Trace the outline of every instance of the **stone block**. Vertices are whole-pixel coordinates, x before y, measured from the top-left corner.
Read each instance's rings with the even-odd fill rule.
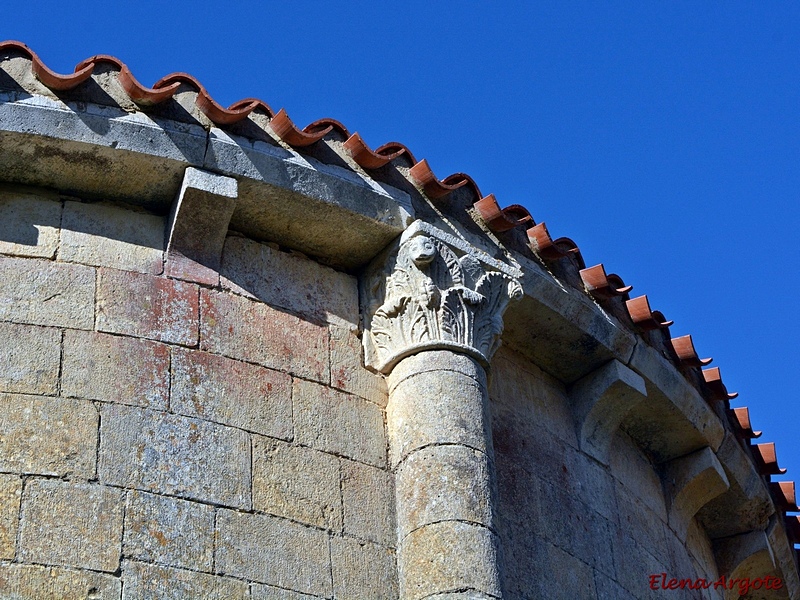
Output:
[[[393,467],[400,463],[413,450],[431,445],[444,444],[460,444],[488,453],[487,440],[491,439],[487,425],[486,390],[471,378],[461,373],[445,370],[424,372],[404,380],[396,385],[386,409],[391,447],[391,461]],[[405,359],[399,366],[409,360]]]
[[[121,490],[95,484],[80,484],[51,480],[33,480],[28,483],[24,492],[19,540],[19,558],[25,562],[78,567],[97,571],[114,572],[118,569],[120,560],[123,522],[123,502]]]
[[[729,489],[730,484],[722,466],[712,450],[707,447],[691,454],[674,460],[666,464],[664,469],[665,493],[669,500],[669,525],[681,540],[685,540],[690,522],[701,508]]]
[[[398,597],[396,564],[394,551],[386,547],[345,537],[334,537],[331,541],[331,553],[334,594],[335,598],[345,600],[373,600],[378,599],[393,600]]]
[[[633,440],[622,431],[618,431],[610,448],[610,472],[617,483],[627,489],[629,494],[638,498],[663,521],[667,522],[667,512],[661,479],[656,468],[638,448]]]
[[[338,326],[330,325],[330,379],[332,387],[354,394],[375,403],[379,406],[385,407],[388,399],[388,393],[386,381],[382,376],[371,372],[363,366],[363,350],[361,341],[354,331]]]
[[[340,487],[339,460],[335,457],[309,448],[297,446],[254,435],[253,444],[253,509],[259,510],[337,532],[342,530],[342,504]]]
[[[35,474],[64,477],[92,478],[95,473],[98,419],[97,411],[90,401],[9,394],[0,394],[0,471],[27,474]]]
[[[192,571],[130,561],[124,561],[122,571],[123,591],[122,600],[183,600],[187,599],[218,600],[244,600],[248,597],[248,583],[239,580]]]
[[[192,346],[198,343],[198,287],[194,284],[153,276],[101,268],[98,280],[97,303],[97,330],[102,331]]]
[[[422,526],[446,520],[477,523],[490,527],[492,523],[490,466],[487,455],[464,446],[448,445],[427,447],[410,454],[397,470],[397,509],[398,535],[401,540],[408,534]]]
[[[164,232],[165,225],[163,217],[129,210],[115,206],[66,201],[61,228],[61,237],[58,255],[61,261],[146,273],[158,274],[162,272],[163,266]]]
[[[62,375],[62,395],[145,407],[166,409],[168,403],[170,360],[168,347],[156,342],[92,332],[66,330],[64,340]]]
[[[22,486],[22,481],[20,477],[13,475],[4,475],[0,476],[0,559],[13,559],[15,554]]]
[[[258,364],[271,368],[289,372],[304,377],[327,383],[329,375],[328,336],[327,328],[304,320],[261,303],[228,293],[201,290],[201,349]]]
[[[212,568],[214,522],[214,509],[210,506],[170,497],[160,496],[132,490],[127,497],[123,543],[123,555],[134,559],[190,569],[210,572]]]
[[[0,564],[0,589],[5,599],[14,600],[119,600],[121,592],[121,583],[119,579],[107,574],[89,571],[80,571],[56,567],[47,567],[35,565],[9,564]]]
[[[383,411],[373,403],[314,383],[296,379],[293,388],[295,431],[295,438],[298,443],[380,467],[386,465],[386,443]]]
[[[492,360],[489,390],[490,397],[495,401],[505,405],[520,415],[529,418],[531,414],[538,428],[545,429],[552,435],[573,447],[578,448],[578,442],[573,424],[570,400],[562,383],[541,370],[529,360],[507,347],[501,346]]]
[[[310,528],[274,516],[242,513],[221,508],[217,517],[217,533],[216,566],[217,572],[304,593],[328,598],[332,593],[331,570],[328,535],[320,530]]]
[[[5,323],[0,323],[0,391],[9,392],[52,395],[56,393],[61,349],[61,332],[55,329]]]
[[[394,475],[390,472],[350,460],[342,459],[341,463],[344,524],[344,532],[359,538],[373,541],[386,546],[395,547],[396,541]]]
[[[174,348],[172,359],[171,392],[170,405],[173,412],[208,420],[273,437],[287,439],[292,437],[291,375],[258,366],[199,351]]]
[[[102,482],[240,508],[250,508],[250,441],[247,434],[239,430],[187,417],[118,405],[104,406],[101,413],[99,478]]]
[[[408,535],[400,544],[398,561],[401,599],[418,600],[439,593],[462,589],[472,589],[498,598],[502,596],[497,568],[498,546],[496,537],[485,527],[457,522],[444,522],[426,526]]]
[[[223,287],[262,301],[272,306],[282,308],[320,322],[329,322],[351,330],[357,329],[359,316],[358,285],[355,277],[332,269],[295,253],[284,252],[262,243],[240,237],[229,236],[225,243],[220,275]]]
[[[165,270],[168,276],[216,286],[219,282],[219,271],[223,247],[229,223],[235,207],[238,187],[235,179],[187,167],[185,171],[180,192],[173,205],[168,228],[169,232]]]
[[[94,329],[95,270],[91,267],[40,260],[0,257],[0,270],[3,274],[3,284],[0,288],[0,321],[10,321],[37,325],[83,329]]]
[[[53,258],[57,251],[62,208],[60,201],[17,192],[0,192],[0,254],[28,257]]]
[[[604,464],[609,464],[609,450],[615,434],[623,420],[630,410],[645,399],[647,394],[644,380],[632,370],[615,359],[602,367],[585,376],[570,387],[570,396],[576,430],[582,450]]]
[[[253,600],[318,600],[319,596],[313,596],[262,584],[251,584],[250,597]]]

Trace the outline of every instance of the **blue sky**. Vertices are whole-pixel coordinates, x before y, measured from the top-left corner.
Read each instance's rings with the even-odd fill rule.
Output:
[[[522,203],[556,235],[575,239],[589,267],[602,261],[673,321],[672,336],[692,334],[699,354],[714,357],[729,390],[741,392],[733,406],[749,405],[755,428],[765,430],[761,441],[777,441],[779,462],[790,470],[784,478],[800,478],[800,403],[795,396],[794,372],[800,364],[798,245],[800,170],[800,4],[787,2],[540,2],[534,3],[334,2],[67,2],[6,0],[0,38],[24,41],[55,71],[70,72],[78,61],[95,54],[113,54],[127,63],[141,83],[149,85],[174,70],[196,75],[223,106],[252,95],[286,111],[300,127],[323,116],[338,119],[375,147],[392,140],[406,143],[419,160],[426,157],[439,178],[460,170],[473,176],[484,194],[495,193],[501,205]]]

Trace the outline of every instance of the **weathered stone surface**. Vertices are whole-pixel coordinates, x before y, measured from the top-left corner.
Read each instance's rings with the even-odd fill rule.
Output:
[[[12,191],[2,191],[0,195],[0,253],[18,256],[30,257],[53,258],[58,247],[59,229],[61,219],[62,205],[60,201]]]
[[[301,380],[295,380],[293,388],[295,428],[295,438],[297,442],[325,451],[341,455],[376,466],[384,466],[386,462],[386,444],[383,422],[383,411],[376,405],[355,396],[348,395],[324,386]]]
[[[273,585],[278,587],[325,597],[330,596],[332,592],[330,556],[328,536],[324,532],[299,525],[283,519],[266,515],[248,514],[221,509],[217,517],[217,543],[216,558],[217,572]]]
[[[19,537],[19,558],[27,562],[79,567],[99,571],[114,572],[119,567],[123,521],[122,490],[99,485],[70,483],[52,480],[35,480],[28,483],[25,490],[22,507],[23,515]]]
[[[89,401],[11,394],[0,394],[0,471],[68,477],[91,478],[95,472],[98,414],[93,405]]]
[[[361,342],[356,333],[346,328],[330,325],[330,376],[331,386],[367,399],[382,407],[386,406],[388,395],[386,380],[381,376],[367,370],[363,365],[363,350]]]
[[[518,353],[502,345],[492,362],[489,392],[492,399],[505,405],[522,415],[534,417],[536,424],[573,447],[578,447],[569,397],[562,383],[540,369]]]
[[[614,580],[595,571],[594,576],[594,582],[597,595],[597,600],[638,600]]]
[[[396,545],[395,514],[394,475],[390,472],[343,458],[341,462],[342,478],[341,486],[342,490],[344,518],[344,533],[392,547]]]
[[[3,284],[0,288],[0,320],[39,325],[83,329],[94,329],[95,270],[91,267],[38,260],[0,257],[0,270],[3,274]]]
[[[318,600],[319,596],[314,596],[261,584],[251,584],[250,598],[254,600]]]
[[[0,475],[0,559],[13,559],[15,553],[22,485],[22,481],[20,477],[13,475]]]
[[[610,448],[610,471],[618,485],[624,487],[630,495],[638,498],[665,523],[667,520],[666,502],[663,492],[662,482],[656,469],[647,458],[637,447],[632,439],[622,431],[618,431]]]
[[[220,274],[223,287],[262,301],[272,306],[283,308],[321,322],[326,321],[351,330],[358,329],[358,289],[355,277],[334,270],[304,257],[275,249],[265,244],[240,237],[229,236],[226,240]]]
[[[62,395],[155,408],[166,409],[168,403],[170,360],[168,347],[155,342],[92,332],[66,330],[64,340],[62,375]]]
[[[170,406],[172,411],[220,423],[277,438],[290,439],[292,435],[291,375],[200,351],[174,348],[172,358],[171,393]]]
[[[723,441],[725,429],[718,416],[700,394],[674,366],[656,350],[647,344],[639,343],[635,348],[628,366],[639,374],[646,382],[647,398],[633,407],[626,416],[622,426],[633,439],[659,463],[683,456],[707,446],[716,451]]]
[[[339,461],[336,457],[304,447],[295,446],[260,436],[253,436],[253,508],[259,510],[337,532],[342,529],[342,504],[340,488]]]
[[[198,287],[194,284],[158,277],[101,268],[98,282],[97,329],[101,331],[146,338],[186,345],[196,345],[198,338]]]
[[[201,348],[214,353],[252,362],[327,383],[329,375],[328,333],[326,328],[274,309],[266,305],[228,293],[201,290]]]
[[[709,502],[729,489],[730,485],[721,464],[711,449],[707,447],[691,454],[674,460],[666,464],[664,473],[665,491],[670,503],[669,516],[669,526],[681,539],[685,539],[690,522],[700,509]]]
[[[100,480],[108,483],[241,508],[250,508],[250,441],[248,435],[242,431],[195,419],[142,409],[113,405],[102,408],[98,473]]]
[[[501,596],[497,558],[498,550],[496,537],[485,527],[456,522],[444,522],[426,526],[410,534],[400,544],[399,564],[400,598],[415,600],[451,590],[472,589],[497,597]]]
[[[471,356],[484,365],[488,364],[499,346],[503,325],[502,316],[509,302],[522,296],[523,291],[519,281],[521,273],[517,267],[486,254],[461,238],[418,219],[409,226],[395,243],[378,255],[361,276],[361,293],[364,334],[365,361],[367,365],[388,375],[397,363],[411,354],[432,350],[445,349]]]
[[[633,407],[644,400],[647,394],[644,380],[632,370],[615,359],[602,367],[585,376],[570,387],[570,398],[575,420],[576,431],[582,450],[607,465],[609,461],[609,449],[615,434],[624,418]]]
[[[461,373],[442,370],[425,372],[400,382],[391,393],[387,409],[388,432],[391,446],[391,459],[393,467],[400,463],[409,453],[418,448],[436,444],[462,444],[486,453],[489,436],[486,425],[485,389],[471,378]],[[403,362],[411,360],[424,361],[424,356],[431,353],[427,352],[407,358]],[[393,373],[390,377],[390,387],[392,383]]]
[[[246,582],[234,579],[192,571],[130,561],[124,561],[122,570],[123,590],[122,600],[181,600],[192,599],[215,600],[243,600],[248,597],[248,586]]]
[[[5,323],[0,323],[0,391],[35,394],[56,394],[60,356],[61,332],[55,329]]]
[[[401,540],[415,529],[428,524],[447,520],[462,521],[482,524],[488,527],[492,526],[492,511],[489,492],[491,488],[489,460],[485,454],[463,446],[448,445],[426,447],[410,454],[397,470],[397,499],[398,535]]]
[[[163,271],[164,231],[165,226],[163,217],[133,211],[114,206],[67,201],[64,208],[59,253],[59,260],[136,272],[157,274]]]
[[[214,523],[214,509],[209,506],[170,497],[160,496],[138,491],[130,491],[127,497],[123,551],[125,556],[147,562],[155,562],[171,566],[211,572],[212,566]]]
[[[173,204],[168,227],[169,233],[165,271],[168,276],[216,286],[219,282],[219,271],[223,247],[231,216],[235,208],[237,193],[237,183],[235,179],[189,167],[185,171],[179,194]]]
[[[397,575],[394,551],[382,546],[345,537],[334,537],[331,541],[331,554],[333,574],[334,593],[336,599],[369,600],[381,599],[392,600],[397,599]]]
[[[9,564],[0,564],[0,589],[5,599],[14,600],[119,600],[121,592],[121,584],[119,579],[107,574],[89,571],[79,571],[56,567],[46,567],[35,565]]]

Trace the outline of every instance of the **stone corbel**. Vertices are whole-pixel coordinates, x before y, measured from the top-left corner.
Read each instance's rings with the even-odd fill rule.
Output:
[[[570,389],[571,402],[578,439],[582,450],[604,464],[609,464],[609,449],[614,436],[627,413],[647,396],[644,379],[617,360],[613,360],[579,380]]]
[[[701,508],[730,488],[730,484],[721,463],[709,446],[695,452],[667,463],[664,474],[667,499],[669,504],[668,521],[670,526],[680,539],[685,539],[690,522]]]
[[[775,559],[771,549],[767,535],[764,531],[753,531],[713,541],[713,548],[720,575],[726,575],[729,580],[733,578],[760,577],[773,571],[775,567]]]
[[[168,236],[165,274],[179,279],[213,285],[218,285],[222,251],[229,224],[235,208],[238,191],[237,181],[232,178],[207,172],[187,166],[179,194],[172,207],[167,232]]]

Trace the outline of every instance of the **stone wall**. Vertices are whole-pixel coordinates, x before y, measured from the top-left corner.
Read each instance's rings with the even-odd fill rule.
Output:
[[[0,573],[1,597],[46,599],[133,598],[390,598],[396,596],[394,480],[387,466],[384,380],[361,367],[357,279],[297,255],[232,234],[226,238],[218,284],[202,284],[164,276],[166,217],[127,207],[81,201],[44,192],[6,188],[0,195]]]
[[[660,472],[624,432],[618,432],[611,445],[610,465],[602,464],[579,449],[568,394],[563,384],[507,348],[501,348],[493,360],[491,387],[494,444],[498,483],[498,527],[505,555],[504,599],[519,600],[530,597],[556,599],[592,598],[620,600],[651,598],[723,598],[721,590],[690,591],[686,590],[649,590],[649,574],[667,573],[669,577],[715,580],[719,577],[708,537],[693,519],[685,539],[670,527]]]

